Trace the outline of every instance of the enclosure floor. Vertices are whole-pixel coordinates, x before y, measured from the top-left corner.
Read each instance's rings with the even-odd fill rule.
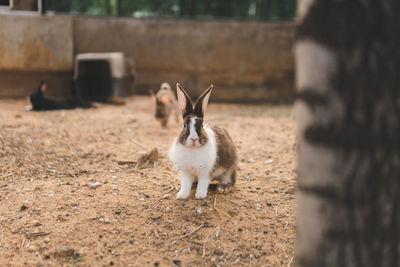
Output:
[[[226,128],[236,143],[241,155],[238,178],[234,191],[224,195],[217,195],[212,188],[205,200],[194,199],[194,188],[188,200],[176,200],[179,179],[167,157],[168,149],[181,127],[172,119],[166,132],[161,132],[159,124],[153,118],[153,104],[150,97],[133,97],[123,106],[99,105],[97,109],[42,112],[24,111],[25,101],[0,100],[0,266],[101,266],[105,265],[126,266],[288,266],[294,263],[296,160],[296,129],[291,106],[261,106],[222,104],[209,104],[205,120]],[[157,164],[143,168],[134,165],[140,155],[157,147],[160,154]],[[102,184],[94,189],[89,186],[97,182]]]

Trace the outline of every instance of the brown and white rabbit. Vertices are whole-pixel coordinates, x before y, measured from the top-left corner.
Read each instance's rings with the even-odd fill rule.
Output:
[[[175,113],[175,117],[177,122],[179,122],[179,111],[177,105],[177,101],[173,92],[169,84],[165,82],[161,84],[160,89],[155,96],[153,92],[151,92],[156,104],[155,118],[160,122],[163,128],[167,126],[170,115],[172,111]]]
[[[215,126],[209,126],[204,123],[204,116],[213,86],[212,84],[197,100],[194,105],[190,97],[178,83],[177,88],[178,103],[183,117],[184,127],[174,141],[169,152],[169,157],[179,174],[181,181],[181,186],[180,191],[176,194],[178,199],[186,199],[190,194],[192,184],[196,179],[198,182],[195,197],[199,199],[207,197],[208,188],[211,180],[219,180],[217,188],[218,192],[226,192],[235,184],[238,159],[238,153],[233,141],[227,131],[221,127]]]

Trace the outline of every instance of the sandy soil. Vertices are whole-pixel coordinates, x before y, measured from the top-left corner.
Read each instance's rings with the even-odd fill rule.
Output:
[[[196,266],[293,266],[295,232],[294,228],[296,172],[296,147],[295,124],[290,107],[210,104],[205,120],[226,127],[235,141],[241,154],[241,161],[237,183],[233,192],[225,195],[216,195],[214,186],[210,190],[206,200],[194,199],[194,189],[188,200],[175,200],[180,180],[166,156],[170,145],[181,127],[173,121],[166,132],[161,132],[159,124],[153,118],[153,106],[150,97],[133,97],[123,106],[98,105],[98,109],[42,112],[29,112],[24,110],[25,101],[0,101],[0,266]],[[138,158],[157,147],[159,154],[155,163],[137,165]]]

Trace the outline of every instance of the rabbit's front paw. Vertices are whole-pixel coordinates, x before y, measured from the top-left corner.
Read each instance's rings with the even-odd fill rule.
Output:
[[[203,199],[207,197],[207,190],[203,191],[205,190],[197,190],[195,196],[197,199]]]
[[[190,191],[188,192],[186,192],[182,190],[180,190],[177,194],[177,199],[185,199],[189,197],[190,193]]]

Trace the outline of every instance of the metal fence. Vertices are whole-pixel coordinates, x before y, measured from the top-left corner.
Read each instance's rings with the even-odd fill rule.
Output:
[[[291,20],[295,17],[296,9],[296,0],[42,0],[44,13],[61,13],[75,15],[121,16],[125,17],[146,18],[161,18],[165,17],[176,18],[215,19],[239,19],[272,20]]]

